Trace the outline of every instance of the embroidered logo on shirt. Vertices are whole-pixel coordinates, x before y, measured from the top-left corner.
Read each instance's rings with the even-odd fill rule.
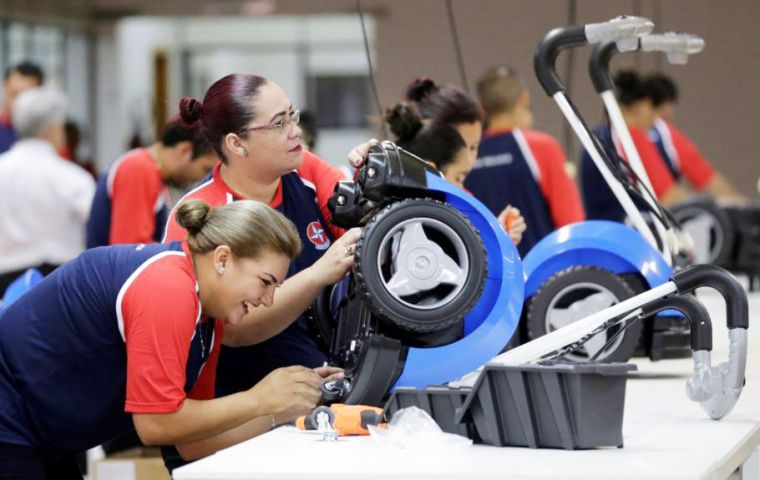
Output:
[[[323,250],[327,249],[330,245],[330,240],[320,222],[316,221],[310,223],[307,227],[306,232],[308,238],[317,250]]]
[[[474,162],[473,169],[487,168],[492,167],[511,164],[513,161],[513,155],[509,153],[500,154],[480,157]]]

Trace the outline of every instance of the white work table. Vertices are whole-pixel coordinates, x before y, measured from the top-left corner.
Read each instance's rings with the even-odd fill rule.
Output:
[[[281,428],[174,471],[176,480],[269,479],[379,479],[392,478],[481,479],[502,478],[518,479],[561,478],[592,479],[719,479],[726,478],[743,465],[743,479],[760,480],[757,449],[760,444],[760,333],[754,335],[751,327],[746,387],[734,410],[723,421],[711,421],[696,403],[686,398],[685,383],[692,366],[691,359],[652,362],[635,358],[640,370],[627,381],[626,402],[623,429],[625,448],[572,451],[548,449],[504,448],[476,445],[460,451],[421,452],[378,448],[370,437],[341,438],[338,442],[322,442],[317,434],[298,431],[292,427]],[[714,292],[706,291],[699,294],[712,314],[715,344],[713,363],[726,359],[727,341],[722,303]],[[760,295],[750,295],[750,317],[760,318]]]

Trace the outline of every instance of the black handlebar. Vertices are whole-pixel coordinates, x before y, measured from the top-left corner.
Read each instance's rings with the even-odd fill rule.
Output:
[[[711,351],[713,343],[712,335],[713,331],[709,314],[703,304],[693,295],[688,294],[686,295],[672,295],[654,301],[642,307],[642,313],[647,316],[664,310],[671,309],[676,310],[683,314],[690,324],[690,338],[692,351]]]
[[[565,92],[565,87],[557,74],[555,65],[556,59],[561,50],[586,45],[587,42],[584,25],[578,25],[553,29],[546,35],[540,43],[534,55],[534,68],[537,78],[547,94],[552,97],[559,91]]]
[[[592,82],[597,93],[601,93],[605,91],[612,90],[614,86],[609,74],[611,70],[609,66],[612,59],[619,51],[615,42],[610,41],[597,44],[593,50],[589,60],[589,72]]]
[[[747,329],[749,320],[747,295],[740,283],[727,271],[720,267],[714,265],[700,264],[690,266],[672,275],[671,280],[675,283],[679,293],[690,292],[699,287],[711,287],[718,291],[724,299],[726,304],[726,317],[728,329],[742,328]]]

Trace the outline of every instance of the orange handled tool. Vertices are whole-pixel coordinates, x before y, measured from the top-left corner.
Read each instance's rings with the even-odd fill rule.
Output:
[[[367,429],[368,425],[383,426],[383,408],[361,405],[333,404],[329,406],[320,406],[314,409],[309,415],[298,417],[296,420],[296,427],[303,430],[318,430],[318,424],[317,420],[320,413],[326,413],[330,424],[339,436],[354,435],[368,435],[369,433]]]
[[[516,210],[514,208],[510,208],[510,209],[505,220],[504,221],[503,225],[508,234],[509,233],[512,225],[517,218]]]

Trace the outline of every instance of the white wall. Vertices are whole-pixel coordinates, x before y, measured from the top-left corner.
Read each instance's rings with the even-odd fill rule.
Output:
[[[304,107],[306,100],[305,78],[309,73],[367,75],[367,68],[360,26],[353,15],[332,15],[328,16],[289,16],[258,18],[232,17],[199,18],[191,17],[133,17],[118,22],[112,32],[103,31],[98,35],[97,48],[98,121],[97,164],[102,171],[124,151],[129,138],[138,128],[144,141],[153,141],[152,115],[154,98],[153,55],[158,50],[164,50],[169,56],[169,112],[175,112],[181,96],[190,94],[201,95],[212,82],[229,73],[242,72],[256,73],[271,79],[283,87],[296,107]],[[335,164],[344,164],[347,150],[370,137],[370,129],[320,130],[316,152]],[[190,78],[196,80],[182,90],[182,68],[183,54],[188,54]],[[367,18],[370,45],[374,43],[374,22]]]
[[[68,103],[67,108],[67,116],[79,126],[82,137],[79,148],[78,158],[92,158],[92,141],[93,121],[91,109],[91,90],[83,87],[89,85],[90,79],[90,69],[93,64],[93,60],[87,35],[84,31],[69,31],[65,47],[63,67],[66,81],[66,90]]]
[[[165,50],[169,56],[170,79],[179,76],[178,60],[175,54],[177,49],[178,26],[176,21],[171,19],[143,17],[123,20],[116,26],[116,51],[119,85],[118,107],[122,122],[121,134],[123,139],[128,139],[135,131],[139,133],[144,142],[154,141],[153,111],[155,99],[154,90],[154,69],[153,64],[155,52]],[[174,102],[175,108],[168,108],[169,112],[175,109],[178,102]]]
[[[117,46],[114,32],[107,28],[103,28],[96,33],[95,46],[95,64],[96,68],[95,77],[95,151],[94,160],[96,168],[102,173],[124,150],[125,140],[124,128],[125,122],[122,118],[119,106],[120,95],[117,56]]]

